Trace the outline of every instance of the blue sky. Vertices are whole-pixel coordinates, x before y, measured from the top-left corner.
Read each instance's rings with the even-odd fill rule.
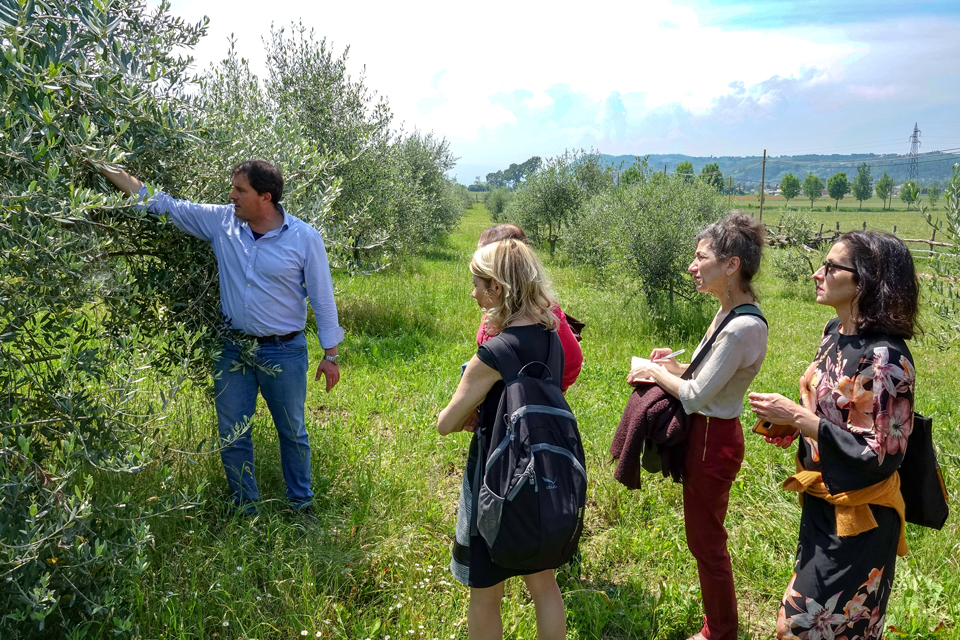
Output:
[[[309,3],[274,0],[268,8],[244,0],[173,1],[172,11],[194,21],[209,15],[210,33],[194,54],[202,67],[223,57],[231,33],[241,54],[262,69],[262,38],[268,35],[271,21],[279,27],[299,20],[340,49],[349,44],[352,69],[365,70],[367,85],[388,98],[397,123],[446,136],[460,161],[455,173],[462,183],[535,155],[552,156],[573,148],[594,148],[609,154],[683,153],[693,155],[737,155],[870,152],[906,152],[914,123],[919,123],[923,151],[960,147],[960,2],[891,1],[722,2],[651,0],[631,3],[599,1],[589,4],[523,2]]]

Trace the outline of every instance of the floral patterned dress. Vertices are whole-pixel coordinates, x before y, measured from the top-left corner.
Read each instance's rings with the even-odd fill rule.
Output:
[[[823,482],[831,494],[862,489],[883,481],[897,471],[902,460],[912,428],[915,371],[912,357],[903,339],[885,335],[841,335],[839,318],[827,323],[816,361],[804,375],[802,394],[805,406],[820,417],[818,440],[802,437],[797,455],[804,469],[822,472]],[[777,631],[781,638],[809,640],[865,640],[881,638],[885,625],[885,613],[892,585],[901,523],[899,515],[892,508],[869,505],[879,526],[853,537],[837,537],[834,505],[804,493],[795,572],[787,588],[778,614]]]

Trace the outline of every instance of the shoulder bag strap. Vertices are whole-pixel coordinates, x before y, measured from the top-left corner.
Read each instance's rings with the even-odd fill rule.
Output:
[[[680,377],[685,380],[689,379],[701,364],[706,357],[720,333],[722,329],[734,319],[741,315],[750,315],[758,317],[766,324],[768,323],[759,308],[751,304],[745,304],[732,309],[722,321],[699,351],[694,359],[686,370]]]

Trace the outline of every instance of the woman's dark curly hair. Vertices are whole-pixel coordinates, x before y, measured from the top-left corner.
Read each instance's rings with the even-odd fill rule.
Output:
[[[838,242],[844,245],[855,270],[854,281],[857,287],[857,330],[861,333],[881,333],[908,339],[913,337],[919,330],[917,318],[919,310],[919,287],[911,252],[901,240],[889,234],[869,231],[850,231],[841,236]]]
[[[762,257],[762,252],[766,239],[766,231],[763,223],[740,210],[731,210],[725,218],[710,225],[696,236],[696,242],[706,239],[710,241],[711,249],[719,261],[723,261],[735,256],[740,259],[740,285],[742,290],[757,298],[751,282],[759,269]]]

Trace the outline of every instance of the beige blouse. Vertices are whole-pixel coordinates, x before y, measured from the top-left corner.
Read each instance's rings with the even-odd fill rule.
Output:
[[[691,378],[682,382],[679,388],[679,397],[685,411],[689,414],[699,413],[707,416],[725,419],[739,417],[743,408],[743,400],[751,383],[761,368],[767,350],[768,330],[766,324],[759,317],[743,315],[734,319],[723,328],[706,357]],[[726,315],[718,311],[712,326],[718,325]],[[707,339],[706,334],[694,354],[694,358],[699,353]]]

